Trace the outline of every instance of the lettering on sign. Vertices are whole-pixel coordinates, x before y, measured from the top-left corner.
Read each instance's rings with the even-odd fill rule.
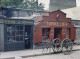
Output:
[[[47,22],[47,26],[52,26],[50,25],[57,26],[67,26],[69,24],[65,22]]]
[[[5,23],[15,23],[15,20],[5,20]]]
[[[16,23],[20,24],[22,22],[20,20],[16,20]]]
[[[29,21],[21,20],[5,20],[5,23],[10,24],[33,24],[34,22],[33,21]]]

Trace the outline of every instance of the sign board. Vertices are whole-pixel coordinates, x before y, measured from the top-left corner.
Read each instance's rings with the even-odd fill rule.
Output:
[[[5,24],[33,24],[35,23],[31,20],[5,20]]]
[[[66,22],[47,22],[47,26],[53,26],[51,25],[56,26],[67,26],[69,24]]]

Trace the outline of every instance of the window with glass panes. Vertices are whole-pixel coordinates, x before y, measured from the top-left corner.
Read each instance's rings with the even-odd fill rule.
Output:
[[[50,28],[42,28],[42,40],[49,40],[49,38]]]
[[[23,25],[7,25],[7,40],[8,42],[12,42],[23,41],[24,34],[23,33]]]

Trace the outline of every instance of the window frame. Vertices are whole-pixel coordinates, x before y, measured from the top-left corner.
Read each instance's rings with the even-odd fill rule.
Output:
[[[23,25],[21,25],[19,24],[19,25],[18,24],[7,24],[6,28],[7,28],[7,42],[21,42],[21,41],[24,41],[24,28],[23,28]],[[22,30],[19,28],[22,27]],[[22,34],[20,34],[21,31],[22,31]],[[16,35],[17,32],[19,33]],[[9,32],[11,31],[12,33]],[[17,27],[19,27],[18,29]],[[11,27],[9,28],[9,27]],[[9,33],[10,33],[10,34]],[[14,33],[14,34],[13,34]],[[22,37],[21,36],[22,36]],[[17,39],[18,38],[18,39]],[[22,39],[21,39],[22,38]]]

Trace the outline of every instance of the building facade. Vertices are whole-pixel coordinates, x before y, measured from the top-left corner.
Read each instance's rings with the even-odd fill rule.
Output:
[[[28,49],[32,49],[33,47],[33,30],[34,20],[26,18],[30,16],[31,16],[33,12],[30,12],[30,10],[14,9],[12,8],[7,8],[1,7],[0,10],[0,51],[10,51],[17,50]]]
[[[0,17],[0,51],[9,51],[18,50],[25,49],[29,49],[33,48],[33,29],[34,21],[33,20],[23,19],[19,19],[15,18],[17,19],[7,18]],[[25,33],[27,32],[28,39],[28,43],[26,42],[25,37]],[[27,43],[27,47],[26,45]]]
[[[31,10],[21,9],[17,8],[17,9],[12,8],[0,7],[0,17],[1,15],[9,18],[12,17],[19,17],[17,18],[21,17],[25,18],[24,17],[32,19],[30,18],[37,13],[36,10]],[[40,15],[44,13],[44,11],[38,11],[39,16]]]
[[[76,0],[50,0],[49,9],[50,11],[54,11],[60,9],[60,10],[69,8],[76,7]]]
[[[74,25],[76,29],[76,38],[75,43],[80,43],[80,20],[72,20],[72,22]]]
[[[72,23],[73,23],[76,29],[76,38],[75,43],[79,43],[80,41],[80,10],[79,12],[80,8],[80,5],[79,7],[75,7],[67,9],[61,10],[68,15],[66,15],[66,16],[72,19]]]
[[[37,20],[38,24],[34,26],[34,42],[36,43],[48,41],[54,40],[55,38],[59,38],[60,40],[64,40],[66,38],[70,38],[73,42],[75,39],[75,28],[73,24],[72,23],[70,18],[66,18],[66,14],[59,10],[56,11],[47,13],[46,13],[43,15],[38,17],[37,19],[38,21]]]

